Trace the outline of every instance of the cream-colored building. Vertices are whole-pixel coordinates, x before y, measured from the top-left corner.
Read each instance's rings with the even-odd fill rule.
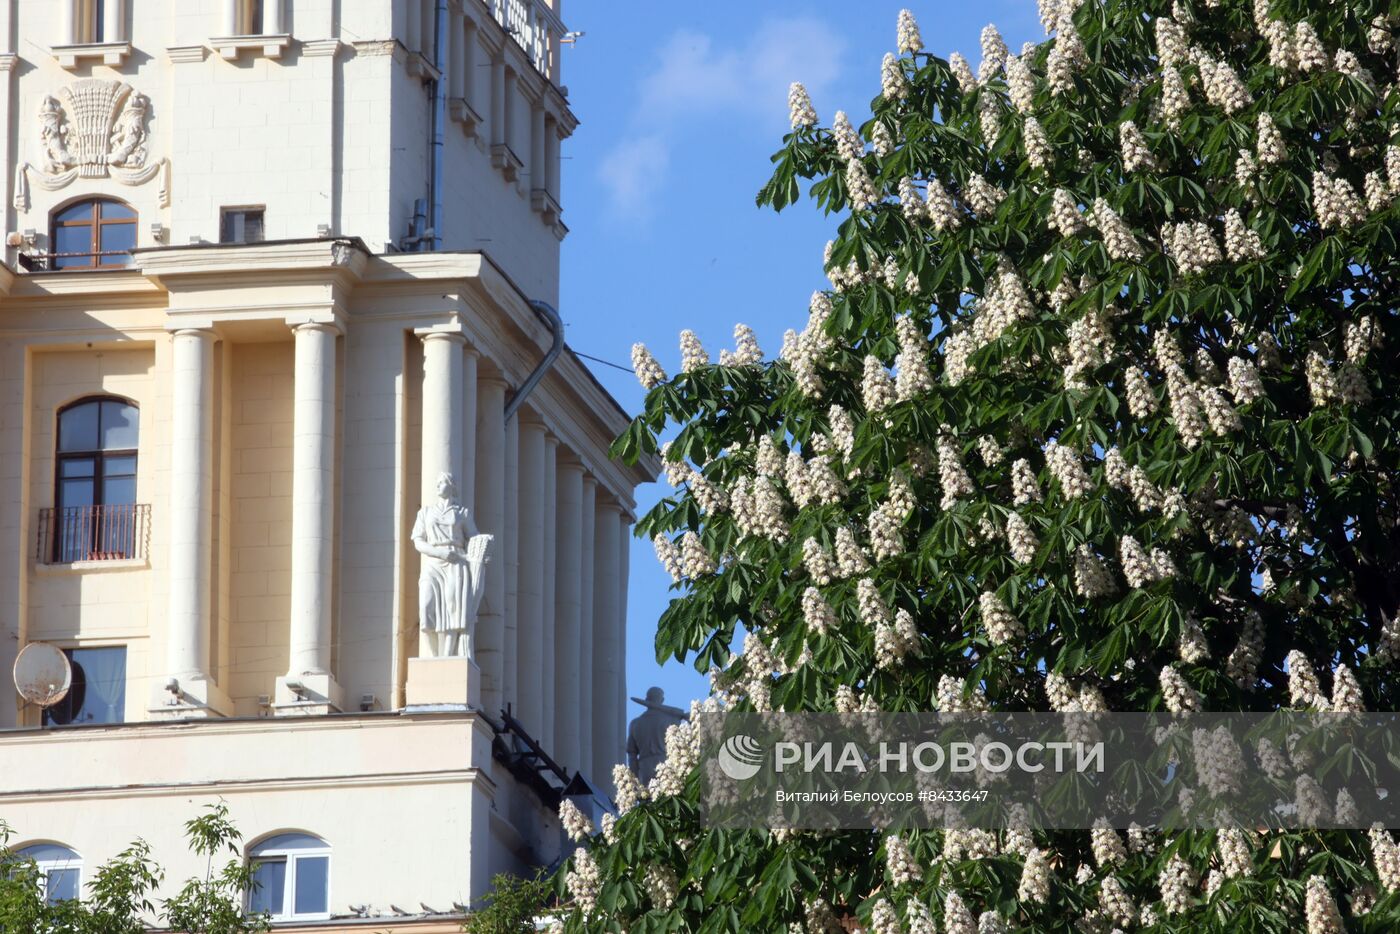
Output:
[[[565,346],[557,316],[561,143],[576,125],[559,72],[565,34],[557,0],[21,0],[0,5],[6,263],[0,270],[0,668],[35,641],[64,649],[76,674],[70,696],[47,711],[0,690],[0,817],[45,868],[56,898],[139,835],[151,842],[173,885],[199,871],[182,843],[183,823],[212,801],[226,800],[268,887],[252,897],[294,930],[450,930],[496,872],[551,862],[562,846],[554,809],[565,779],[603,787],[623,752],[627,545],[635,487],[655,474],[614,463],[606,452],[627,417]],[[409,535],[441,472],[451,473],[479,529],[494,536],[472,663],[418,658],[418,556]]]

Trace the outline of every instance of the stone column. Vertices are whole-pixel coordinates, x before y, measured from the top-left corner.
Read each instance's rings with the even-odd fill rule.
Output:
[[[284,21],[284,11],[283,6],[284,0],[264,0],[264,19],[262,33],[268,35],[280,35],[285,32]]]
[[[625,756],[625,747],[629,708],[627,684],[627,622],[628,590],[631,538],[631,521],[626,511],[618,509],[618,567],[615,579],[616,587],[613,646],[614,650],[614,687],[612,717],[620,755]]]
[[[616,637],[618,554],[618,512],[616,506],[603,500],[601,492],[597,498],[595,517],[594,557],[593,666],[594,780],[603,788],[612,792],[611,774],[613,766],[625,761],[625,752],[615,709],[617,692],[617,641]]]
[[[464,15],[462,11],[457,9],[449,9],[448,19],[449,27],[449,62],[447,80],[449,98],[458,99],[465,97],[464,29],[463,25]]]
[[[531,110],[530,145],[530,161],[529,172],[531,180],[531,188],[543,190],[547,188],[545,165],[545,112],[542,106],[536,105]]]
[[[124,12],[125,3],[121,0],[105,0],[103,7],[103,41],[107,43],[119,42],[124,40]]]
[[[174,333],[172,385],[173,407],[171,431],[169,598],[167,641],[167,671],[182,682],[206,679],[205,667],[208,656],[212,538],[212,395],[214,331],[185,328]]]
[[[545,506],[543,526],[544,540],[544,572],[542,580],[542,614],[543,618],[542,663],[544,716],[540,736],[541,745],[551,756],[555,754],[556,647],[555,639],[556,625],[556,552],[558,539],[557,530],[557,475],[558,437],[546,431],[544,458],[544,486],[541,501]]]
[[[480,530],[480,523],[476,518],[476,491],[478,396],[478,352],[470,347],[464,349],[462,365],[462,390],[460,398],[461,420],[460,434],[461,440],[460,473],[457,478],[461,503],[468,508]]]
[[[234,36],[240,34],[239,21],[239,0],[223,0],[222,7],[222,36]],[[62,6],[69,7],[73,4],[66,2]]]
[[[287,676],[279,687],[277,703],[303,706],[308,702],[340,709],[341,705],[331,672],[335,492],[337,355],[338,327],[332,324],[311,322],[294,325],[295,345],[293,444],[290,660]],[[303,685],[305,698],[285,687],[288,680]]]
[[[498,55],[493,61],[491,67],[491,91],[489,120],[491,125],[490,134],[492,144],[510,143],[507,133],[507,112],[508,100],[506,94],[506,72],[504,59]]]
[[[437,501],[437,479],[441,473],[451,473],[457,483],[459,498],[464,494],[462,471],[463,439],[463,418],[459,410],[463,398],[465,337],[459,332],[447,330],[428,330],[421,333],[424,350],[423,373],[422,448],[420,505]]]
[[[505,579],[508,562],[507,547],[505,475],[505,427],[503,418],[505,385],[501,379],[493,376],[477,379],[476,449],[480,452],[475,473],[476,522],[480,531],[497,536],[493,545],[494,554],[486,566],[486,586],[477,627],[476,645],[477,661],[482,673],[482,699],[484,708],[492,717],[497,716],[504,703],[503,683],[505,603]]]
[[[227,713],[227,700],[208,678],[211,607],[213,480],[212,445],[214,422],[212,407],[215,333],[210,329],[179,329],[173,333],[169,509],[168,605],[166,635],[166,683],[152,685],[151,712],[184,716]]]
[[[519,539],[517,665],[516,703],[517,717],[528,732],[538,740],[543,735],[545,703],[544,684],[544,604],[545,539],[544,532],[545,445],[544,426],[538,422],[521,419],[519,427]]]
[[[502,554],[505,565],[505,607],[503,631],[502,676],[502,694],[504,703],[514,705],[518,714],[518,670],[520,509],[519,504],[520,477],[519,462],[520,442],[519,433],[520,417],[511,417],[505,426],[505,493],[504,504],[506,539]]]
[[[422,4],[417,0],[410,0],[403,4],[406,16],[405,23],[404,44],[410,53],[422,52],[423,44],[423,37],[424,31],[422,20]]]
[[[594,712],[596,704],[593,687],[594,597],[595,589],[594,550],[597,484],[593,477],[585,475],[581,483],[580,524],[579,546],[580,550],[580,597],[579,648],[577,668],[579,674],[578,715],[580,738],[580,767],[588,777],[599,783],[603,779],[594,772]]]
[[[558,464],[557,481],[555,591],[555,744],[550,754],[569,771],[583,769],[580,751],[580,695],[580,591],[582,504],[582,465],[569,453],[563,453]]]

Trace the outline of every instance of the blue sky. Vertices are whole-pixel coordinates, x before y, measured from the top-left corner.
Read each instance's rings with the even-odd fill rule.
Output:
[[[698,4],[620,0],[570,0],[562,9],[569,28],[586,34],[562,56],[563,81],[581,125],[564,147],[562,204],[571,233],[563,243],[561,310],[572,349],[626,366],[633,341],[645,341],[669,373],[676,370],[678,332],[694,329],[714,356],[731,342],[737,321],[753,326],[767,355],[776,354],[784,329],[803,325],[810,292],[825,286],[820,255],[837,222],[805,202],[777,214],[754,207],[754,196],[768,176],[769,160],[787,129],[786,87],[794,80],[806,83],[824,126],[840,108],[859,126],[879,88],[879,60],[894,48],[897,12],[907,5],[917,17],[926,49],[942,56],[959,50],[977,67],[981,27],[995,22],[1014,51],[1026,40],[1042,38],[1034,0],[983,0],[979,2],[851,0],[713,0]],[[707,693],[706,680],[686,664],[657,665],[652,647],[656,621],[674,594],[649,542],[634,540],[630,567],[627,676],[630,696],[657,683],[678,706]],[[632,374],[593,364],[596,375],[630,412],[640,409],[643,393]],[[639,511],[648,510],[665,491],[656,483],[638,489]]]

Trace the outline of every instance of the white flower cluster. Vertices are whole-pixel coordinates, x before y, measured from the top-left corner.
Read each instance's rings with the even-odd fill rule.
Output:
[[[1224,436],[1243,427],[1242,419],[1229,403],[1220,389],[1214,386],[1201,386],[1198,393],[1205,416],[1212,432],[1218,436]]]
[[[1247,225],[1238,210],[1232,209],[1225,215],[1225,253],[1231,261],[1240,262],[1261,259],[1265,253],[1259,233]]]
[[[1344,665],[1338,665],[1333,672],[1333,688],[1330,709],[1340,712],[1366,712],[1366,707],[1361,686],[1350,668]]]
[[[895,403],[898,399],[893,381],[883,363],[875,355],[868,355],[864,358],[862,384],[862,400],[867,413],[876,413]]]
[[[1157,161],[1135,121],[1129,120],[1119,125],[1119,140],[1124,171],[1128,173],[1140,171],[1153,171],[1157,166]]]
[[[1026,855],[1017,891],[1018,901],[1033,903],[1044,903],[1049,900],[1052,878],[1052,868],[1043,850],[1034,848]]]
[[[1340,397],[1337,382],[1325,358],[1316,350],[1310,350],[1306,359],[1305,370],[1312,403],[1316,407],[1322,407]]]
[[[1314,214],[1321,227],[1343,229],[1360,223],[1366,219],[1366,210],[1355,190],[1345,179],[1328,175],[1325,171],[1318,170],[1313,173],[1312,191]]]
[[[1109,596],[1116,592],[1117,588],[1112,576],[1103,562],[1087,544],[1081,544],[1076,549],[1074,559],[1074,570],[1075,588],[1084,597],[1090,599],[1102,596]]]
[[[864,144],[844,111],[838,110],[834,117],[831,131],[840,157],[844,162],[858,161],[864,156]]]
[[[886,53],[882,61],[881,70],[881,76],[882,94],[886,100],[901,100],[907,98],[909,91],[909,84],[900,61],[894,53]]]
[[[1053,193],[1049,225],[1063,237],[1074,237],[1086,227],[1077,202],[1070,192],[1062,188],[1057,188]]]
[[[1307,879],[1305,894],[1305,912],[1308,934],[1344,934],[1345,926],[1337,905],[1323,877],[1314,874]]]
[[[1198,778],[1207,792],[1215,796],[1238,792],[1241,788],[1245,768],[1241,750],[1226,728],[1222,725],[1214,730],[1196,729],[1192,731],[1192,752]]]
[[[1157,56],[1161,66],[1176,66],[1189,63],[1189,45],[1185,30],[1179,24],[1169,17],[1159,17],[1154,21]]]
[[[1088,216],[1089,221],[1100,233],[1110,257],[1115,260],[1141,260],[1144,255],[1143,248],[1129,227],[1102,197],[1095,199],[1092,209]]]
[[[949,891],[945,897],[944,906],[944,929],[947,934],[977,934],[977,928],[976,923],[960,894],[955,891]]]
[[[1123,565],[1123,576],[1128,578],[1128,587],[1141,588],[1176,576],[1176,567],[1172,565],[1172,560],[1162,549],[1154,548],[1150,556],[1132,535],[1124,535],[1119,541],[1119,559]]]
[[[1281,132],[1269,112],[1262,112],[1258,118],[1257,129],[1256,152],[1259,163],[1266,165],[1275,165],[1283,163],[1287,157],[1287,148]]]
[[[1159,682],[1162,690],[1164,703],[1168,711],[1175,713],[1197,712],[1201,709],[1202,699],[1200,695],[1172,664],[1162,668],[1159,675]]]
[[[1167,224],[1163,232],[1164,247],[1181,272],[1186,275],[1202,273],[1211,266],[1222,262],[1224,258],[1219,245],[1208,225],[1203,222]]]
[[[1048,81],[1055,96],[1070,93],[1074,88],[1074,77],[1077,70],[1084,65],[1087,60],[1086,50],[1070,18],[1062,15],[1057,24],[1058,34],[1048,55],[1046,63]]]
[[[1239,640],[1226,659],[1226,674],[1237,686],[1244,690],[1252,688],[1257,680],[1258,668],[1263,653],[1263,629],[1262,620],[1256,610],[1247,610],[1245,616]]]
[[[1005,645],[1023,639],[1025,635],[1024,627],[994,591],[984,591],[979,597],[979,605],[982,623],[990,642],[995,646]]]
[[[979,437],[977,444],[979,457],[987,467],[993,467],[1001,463],[1005,456],[1005,452],[993,436],[985,434]]]
[[[686,329],[680,332],[680,348],[682,356],[682,371],[689,373],[709,364],[709,357],[698,337],[692,330]]]
[[[1249,106],[1253,101],[1253,97],[1234,68],[1224,61],[1217,61],[1204,53],[1198,53],[1197,58],[1197,65],[1200,72],[1205,94],[1208,101],[1222,108],[1227,114],[1232,115]]]
[[[896,145],[894,137],[886,124],[881,122],[876,124],[872,131],[872,149],[879,158],[886,158],[895,152]]]
[[[1064,369],[1064,378],[1066,386],[1077,388],[1087,388],[1082,375],[1104,364],[1113,352],[1113,343],[1107,320],[1101,312],[1091,308],[1080,318],[1073,322],[1067,330],[1068,343],[1067,348],[1068,362]]]
[[[993,214],[1006,196],[1006,192],[993,185],[981,173],[972,173],[967,184],[967,197],[973,209],[980,219],[987,220]]]
[[[804,591],[802,599],[802,608],[805,624],[811,632],[823,636],[840,624],[835,612],[816,587],[809,586]]]
[[[871,908],[870,923],[870,931],[874,934],[904,934],[897,913],[889,901],[882,897],[877,899]]]
[[[928,340],[912,317],[902,316],[895,322],[900,350],[896,358],[896,373],[895,390],[897,398],[902,401],[908,401],[932,389],[934,384],[928,361]]]
[[[1339,49],[1334,56],[1333,67],[1335,71],[1367,87],[1370,91],[1375,92],[1377,88],[1374,76],[1361,63],[1355,53],[1344,49]]]
[[[892,884],[897,885],[920,881],[922,877],[922,870],[910,851],[907,843],[901,836],[891,834],[885,838],[886,869]]]
[[[631,352],[631,358],[634,371],[639,381],[644,388],[649,390],[666,381],[666,373],[643,343],[638,342],[633,344]]]
[[[936,924],[929,907],[918,898],[912,898],[906,903],[905,912],[908,934],[936,934]]]
[[[983,28],[980,37],[981,50],[983,58],[979,66],[978,78],[980,82],[985,82],[1000,72],[1006,63],[1009,55],[1009,50],[1002,36],[993,24],[989,24]]]
[[[611,773],[616,792],[615,800],[619,817],[626,814],[649,797],[649,793],[636,776],[625,764],[615,764]]]
[[[1093,483],[1086,470],[1078,453],[1072,448],[1052,440],[1045,446],[1045,458],[1048,469],[1059,485],[1063,496],[1067,499],[1075,499],[1085,497],[1093,491]]]
[[[717,569],[717,563],[705,548],[698,535],[693,531],[688,531],[682,536],[680,554],[682,573],[692,580],[715,573]]]
[[[752,367],[762,365],[763,355],[754,332],[749,326],[741,323],[735,326],[733,334],[736,344],[736,349],[731,358],[732,365]]]
[[[989,148],[994,147],[1001,134],[1001,106],[999,98],[995,95],[990,93],[983,93],[978,100],[978,119],[979,127],[984,144]]]
[[[1187,863],[1178,855],[1173,855],[1161,869],[1158,879],[1162,910],[1169,916],[1186,912],[1190,908],[1191,893],[1196,881],[1195,873]]]
[[[1179,129],[1181,119],[1190,108],[1190,96],[1185,82],[1179,70],[1173,66],[1166,66],[1162,72],[1162,89],[1161,108],[1167,126],[1173,130]]]
[[[1251,844],[1246,832],[1236,827],[1228,827],[1217,832],[1217,847],[1223,872],[1227,878],[1238,878],[1253,876],[1253,857]]]
[[[954,51],[949,55],[948,62],[959,89],[964,94],[970,94],[978,88],[978,82],[965,57],[958,52]]]
[[[1012,469],[1013,503],[1018,506],[1044,502],[1035,471],[1026,459],[1022,458],[1015,461]]]
[[[786,541],[789,527],[784,516],[784,501],[774,482],[765,477],[757,477],[752,480],[739,480],[730,494],[731,505],[736,523],[744,535],[762,537],[777,542]]]
[[[849,527],[843,526],[837,529],[835,545],[838,573],[841,578],[849,578],[865,573],[871,569],[867,556],[856,541],[853,533]]]
[[[563,828],[570,839],[576,842],[580,842],[592,835],[594,831],[594,826],[587,816],[576,806],[570,798],[564,797],[561,802],[558,813]]]
[[[597,907],[597,900],[602,884],[602,874],[590,850],[581,849],[574,852],[570,869],[565,875],[565,884],[575,904],[585,917],[591,916]]]
[[[938,439],[936,445],[940,482],[942,493],[940,508],[945,510],[953,508],[959,498],[971,495],[976,489],[966,470],[959,452],[951,437],[943,433]]]
[[[867,210],[882,199],[861,159],[847,161],[845,171],[845,179],[847,190],[847,198],[853,211],[860,212]]]
[[[952,197],[936,178],[930,178],[927,183],[926,198],[926,207],[927,213],[937,232],[943,232],[958,229],[962,223],[961,215]]]
[[[813,106],[809,95],[804,85],[798,82],[793,82],[789,89],[788,100],[791,128],[797,130],[813,126],[818,122],[818,117]]]
[[[990,708],[980,686],[976,687],[969,693],[965,692],[966,687],[962,680],[950,675],[941,675],[935,693],[935,710],[947,713],[974,712],[984,712]]]
[[[806,538],[802,547],[804,568],[809,576],[819,585],[824,586],[828,585],[836,578],[836,567],[830,555],[815,538]],[[806,599],[804,595],[804,612],[806,604]]]
[[[1105,818],[1098,818],[1091,827],[1091,847],[1096,865],[1103,870],[1124,864],[1127,858],[1127,852],[1122,839]]]
[[[1209,647],[1203,630],[1198,620],[1193,615],[1187,614],[1179,627],[1178,642],[1178,657],[1187,664],[1198,664],[1209,659]]]
[[[1394,198],[1388,181],[1377,171],[1370,171],[1365,177],[1363,186],[1367,208],[1371,211],[1376,212],[1385,209]]]
[[[1022,57],[1013,56],[1008,58],[1006,65],[1006,76],[1009,98],[1013,107],[1021,114],[1028,115],[1032,112],[1034,103],[1035,83],[1033,74]]]
[[[868,532],[872,550],[877,560],[885,560],[901,554],[904,550],[902,527],[902,517],[885,502],[871,512],[868,521]]]
[[[1306,72],[1326,68],[1330,62],[1324,47],[1314,28],[1304,20],[1294,25],[1292,48],[1294,60],[1299,70]]]
[[[654,547],[658,560],[670,575],[674,581],[679,582],[683,579],[684,575],[680,554],[680,550],[673,541],[664,534],[658,533],[653,540]]]
[[[1024,122],[1022,130],[1022,137],[1028,162],[1033,168],[1044,169],[1048,167],[1053,156],[1053,151],[1043,127],[1035,117],[1027,116]]]
[[[643,885],[654,905],[661,910],[669,910],[678,894],[678,882],[673,870],[665,866],[654,864],[649,866],[644,876]]]
[[[928,217],[928,209],[912,178],[906,176],[900,179],[898,186],[898,194],[902,212],[905,218],[912,223],[916,223]]]
[[[1389,831],[1377,823],[1369,829],[1369,839],[1372,856],[1378,877],[1385,891],[1391,893],[1400,892],[1400,846]]]
[[[1016,563],[1024,565],[1031,563],[1034,559],[1040,543],[1029,523],[1018,512],[1010,512],[1006,520],[1006,537],[1011,556]]]
[[[1353,363],[1363,363],[1371,349],[1381,346],[1380,335],[1374,316],[1367,316],[1347,324],[1345,328],[1344,348],[1347,361]]]
[[[1136,418],[1140,419],[1149,417],[1157,411],[1158,405],[1157,398],[1140,369],[1132,368],[1125,372],[1124,387],[1130,413]]]
[[[911,11],[906,8],[899,11],[897,23],[897,41],[896,46],[899,52],[905,54],[911,54],[919,52],[922,48],[922,41],[917,23]]]
[[[1204,438],[1207,425],[1199,394],[1184,370],[1185,360],[1175,342],[1164,329],[1153,335],[1153,351],[1157,362],[1167,376],[1167,385],[1173,423],[1186,446],[1190,449],[1197,447]]]

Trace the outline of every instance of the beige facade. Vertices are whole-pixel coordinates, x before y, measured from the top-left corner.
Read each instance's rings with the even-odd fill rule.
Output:
[[[120,684],[92,683],[47,714],[9,690],[0,690],[0,813],[18,844],[59,844],[90,870],[142,835],[174,883],[198,871],[181,842],[182,824],[207,803],[226,800],[250,848],[284,833],[302,835],[330,854],[323,911],[287,911],[289,930],[449,930],[497,872],[550,863],[563,848],[554,808],[563,780],[577,776],[603,790],[623,753],[626,551],[635,487],[655,474],[614,463],[606,452],[628,419],[567,348],[521,393],[555,341],[550,316],[531,302],[556,300],[560,238],[558,145],[575,124],[558,77],[563,35],[557,0],[263,0],[21,2],[0,7],[0,109],[7,109],[8,261],[0,270],[0,668],[35,641],[65,649],[73,659],[120,659]],[[418,555],[409,537],[415,515],[440,472],[451,472],[479,530],[495,536],[471,664],[419,658]],[[562,769],[533,770],[525,734]],[[63,725],[56,711],[78,709],[90,722]],[[433,110],[441,114],[442,146],[433,146]]]

